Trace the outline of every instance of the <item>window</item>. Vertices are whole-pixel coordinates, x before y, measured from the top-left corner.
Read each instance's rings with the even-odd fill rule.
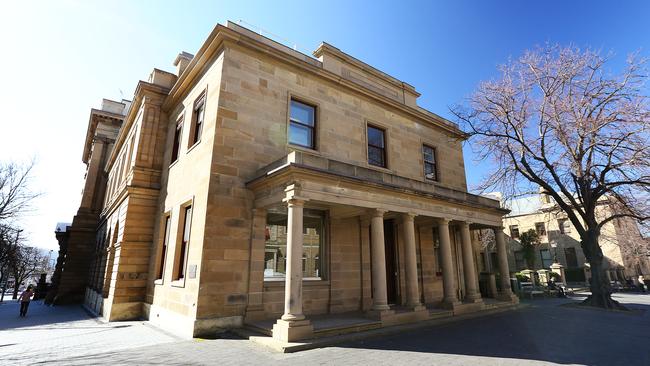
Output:
[[[379,128],[368,125],[367,129],[368,145],[368,163],[375,166],[382,167],[386,167],[385,137],[385,131]]]
[[[183,127],[182,119],[180,119],[177,123],[175,131],[174,136],[171,161],[172,163],[178,160],[180,150],[180,146],[182,134],[182,125]]]
[[[433,230],[433,242],[435,261],[435,267],[434,269],[436,273],[436,275],[441,276],[442,274],[442,260],[440,250],[440,241],[438,229],[434,227]]]
[[[292,99],[290,103],[290,115],[289,138],[289,143],[312,149],[315,149],[315,132],[315,107],[302,103]]]
[[[515,251],[515,262],[516,270],[519,271],[525,269],[526,269],[523,251]]]
[[[190,147],[199,142],[201,137],[204,121],[205,103],[205,90],[197,99],[194,104],[193,113],[193,127],[190,138]]]
[[[578,267],[578,262],[577,260],[576,249],[572,247],[570,248],[565,248],[564,251],[565,251],[566,265],[569,268],[574,268]]]
[[[511,225],[510,228],[510,235],[512,239],[517,239],[520,237],[518,225]]]
[[[544,268],[549,268],[553,263],[553,261],[549,249],[540,249],[540,255],[543,269]]]
[[[561,234],[567,234],[571,232],[571,225],[568,219],[559,219],[558,222],[559,230]]]
[[[183,228],[182,233],[181,244],[178,253],[178,260],[176,264],[176,269],[175,280],[183,279],[185,275],[185,266],[186,262],[189,243],[191,222],[192,210],[192,205],[184,207],[183,224]]]
[[[535,224],[535,230],[539,236],[546,236],[546,231],[545,224],[540,222],[536,223]]]
[[[163,279],[166,260],[167,249],[169,241],[170,221],[171,218],[168,214],[165,219],[162,246],[160,259],[158,272],[157,279]]]
[[[287,215],[283,213],[268,213],[267,218],[265,252],[265,266],[264,275],[265,279],[283,279],[286,273],[287,239]],[[314,279],[319,279],[323,277],[322,257],[321,253],[323,249],[324,238],[323,229],[324,214],[320,211],[305,209],[303,215],[303,251],[302,264],[303,278]]]
[[[426,180],[438,181],[436,158],[435,149],[427,145],[423,145],[423,150],[424,172]]]

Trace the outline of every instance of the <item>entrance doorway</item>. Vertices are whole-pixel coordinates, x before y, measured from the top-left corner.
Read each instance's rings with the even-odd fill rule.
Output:
[[[385,252],[387,291],[387,300],[390,305],[398,304],[398,270],[395,232],[395,227],[393,219],[384,220],[384,236]]]

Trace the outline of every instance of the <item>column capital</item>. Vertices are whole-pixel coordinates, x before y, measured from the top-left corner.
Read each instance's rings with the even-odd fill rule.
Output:
[[[370,211],[370,215],[373,217],[383,217],[387,211],[387,210],[379,208],[375,208],[377,209],[373,209]]]
[[[504,227],[502,226],[496,226],[492,228],[495,232],[495,233],[498,232],[502,232],[504,231]]]
[[[466,226],[469,228],[469,226],[474,222],[468,221],[463,221],[459,224],[463,227]]]
[[[436,222],[440,225],[449,225],[451,219],[445,218],[435,218]]]
[[[404,220],[413,221],[417,214],[412,212],[405,212],[407,213],[402,213],[401,215]]]
[[[282,201],[286,203],[290,206],[304,206],[304,203],[308,201],[309,199],[303,197],[297,196],[293,196],[287,197],[282,200]]]

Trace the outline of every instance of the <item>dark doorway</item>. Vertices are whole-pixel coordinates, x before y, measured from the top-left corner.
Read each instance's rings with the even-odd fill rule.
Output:
[[[386,270],[387,292],[387,299],[389,304],[398,304],[398,287],[397,258],[394,220],[390,219],[384,221],[384,232],[385,252]]]

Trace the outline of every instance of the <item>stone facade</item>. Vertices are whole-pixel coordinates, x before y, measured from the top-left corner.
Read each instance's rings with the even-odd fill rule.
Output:
[[[483,309],[476,267],[480,249],[475,232],[489,227],[496,231],[502,260],[507,261],[501,226],[503,210],[498,201],[467,193],[461,142],[467,136],[454,124],[416,105],[417,90],[323,42],[312,58],[234,24],[217,25],[195,57],[182,52],[175,61],[176,75],[155,69],[147,81],[140,82],[101,170],[105,179],[97,183],[101,207],[88,247],[95,251],[80,253],[89,263],[85,305],[112,321],[142,317],[179,335],[189,337],[250,322],[277,319],[272,336],[284,342],[313,336],[310,315],[362,312],[386,325],[428,318],[428,308],[441,307],[457,313]],[[506,274],[500,292],[491,295],[515,303]],[[308,135],[309,146],[292,142]],[[377,136],[381,130],[381,146],[377,147]],[[86,150],[95,145],[87,139]],[[379,155],[384,164],[375,164]]]
[[[548,269],[555,260],[564,267],[569,282],[587,282],[589,275],[589,265],[581,248],[579,234],[564,214],[555,208],[549,196],[542,194],[516,200],[511,203],[512,212],[504,218],[504,229],[507,235],[509,268],[513,271],[520,271],[528,268],[522,257],[518,236],[529,230],[536,230],[540,239],[540,246],[536,249],[534,269]],[[623,281],[632,276],[650,273],[650,262],[645,255],[639,256],[632,255],[635,247],[647,248],[647,239],[642,236],[634,220],[630,218],[620,218],[612,221],[604,225],[601,232],[600,243],[605,259],[608,276],[613,280]],[[610,217],[612,208],[603,201],[597,208],[597,215]]]

